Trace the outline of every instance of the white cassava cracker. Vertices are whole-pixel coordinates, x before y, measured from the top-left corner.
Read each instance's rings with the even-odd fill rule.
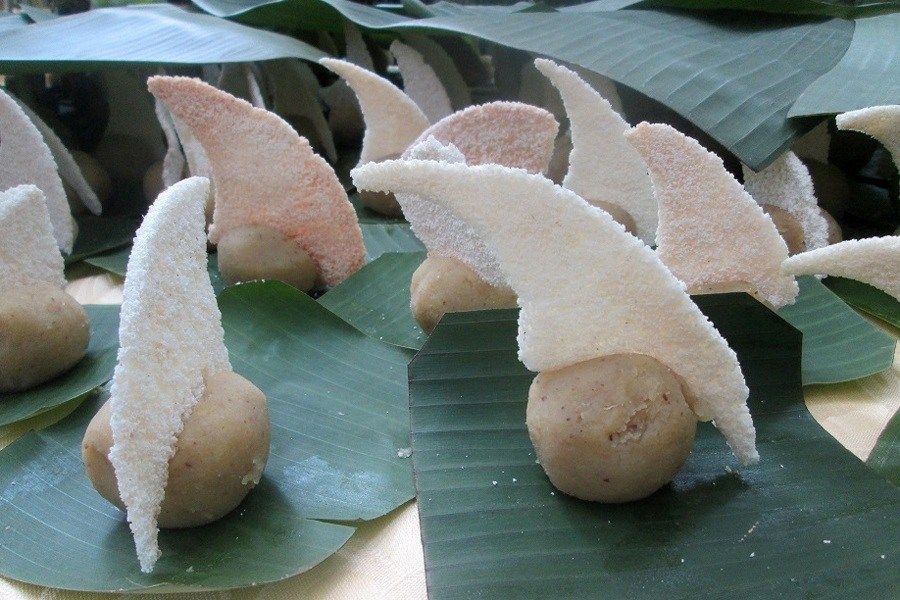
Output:
[[[900,300],[900,236],[885,236],[853,240],[849,240],[792,256],[784,261],[783,268],[785,272],[794,275],[809,275],[822,273],[856,280],[876,287]]]
[[[453,113],[449,97],[442,83],[435,72],[417,51],[396,39],[390,46],[390,51],[395,58],[403,81],[405,93],[416,103],[428,119],[431,124]]]
[[[99,215],[102,211],[102,206],[97,195],[85,178],[76,160],[50,126],[45,123],[41,118],[24,103],[16,99],[22,109],[40,132],[52,155],[56,164],[61,180],[70,185],[84,206],[94,215]]]
[[[568,171],[561,184],[589,202],[602,201],[619,206],[631,216],[635,223],[637,236],[650,245],[654,245],[658,220],[658,209],[647,167],[643,159],[624,137],[629,128],[627,122],[613,110],[609,102],[575,72],[546,59],[535,59],[535,66],[558,90],[569,118],[572,143]]]
[[[165,136],[167,147],[163,160],[162,177],[163,189],[167,188],[182,179],[186,162],[174,123],[171,116],[165,106],[159,99],[154,99],[154,107],[157,118]]]
[[[492,285],[499,287],[506,287],[505,281],[495,258],[487,248],[482,240],[465,221],[456,216],[454,212],[424,196],[408,193],[397,193],[395,196],[416,237],[423,243],[430,254],[456,258],[474,270],[479,276]],[[461,164],[465,164],[465,157],[453,144],[445,145],[430,137],[412,147],[404,154],[405,158]]]
[[[427,128],[414,143],[433,137],[442,144],[453,144],[464,156],[468,165],[495,164],[524,169],[532,173],[543,173],[549,165],[553,152],[559,125],[553,115],[544,109],[522,103],[499,101],[474,106],[458,111]]]
[[[456,111],[472,104],[469,87],[453,59],[449,54],[439,43],[424,35],[405,32],[402,38],[405,43],[417,51],[434,70],[440,79],[450,99],[452,106]]]
[[[142,572],[150,573],[160,555],[157,521],[168,477],[168,465],[186,417],[203,395],[206,377],[231,370],[219,312],[207,269],[204,207],[209,188],[208,179],[195,177],[184,180],[162,192],[151,207],[136,234],[125,277],[119,331],[120,347],[110,392],[112,445],[109,455],[134,539]]]
[[[690,390],[692,407],[701,419],[715,421],[741,463],[758,461],[753,423],[746,404],[748,393],[736,355],[654,252],[604,212],[543,177],[496,165],[467,166],[434,161],[400,160],[357,167],[352,174],[356,187],[371,191],[420,194],[442,204],[467,222],[496,256],[506,281],[519,297],[519,358],[532,371],[554,370],[598,357],[622,353],[637,353],[655,357],[681,376]]]
[[[222,65],[215,87],[232,95],[250,102],[254,107],[265,108],[265,103],[261,89],[255,73],[250,63],[227,63]]]
[[[861,109],[840,114],[836,116],[836,124],[838,129],[862,132],[878,140],[891,154],[895,164],[900,167],[900,122],[900,105],[885,105]]]
[[[51,152],[40,132],[15,100],[0,87],[0,191],[22,184],[33,184],[43,192],[58,248],[67,254],[71,254],[75,235],[74,222],[57,167]]]
[[[0,192],[0,291],[26,285],[31,281],[45,282],[61,289],[65,287],[64,263],[54,236],[43,192],[33,184],[23,184]]]
[[[365,125],[358,101],[354,93],[343,79],[339,79],[330,85],[319,90],[319,95],[329,108],[328,121],[335,137],[341,140],[346,144],[356,144],[363,135]],[[374,63],[360,31],[349,21],[345,21],[343,26],[345,45],[345,60],[370,71],[374,71]],[[335,49],[331,54],[338,54]]]
[[[182,77],[153,77],[147,82],[151,92],[164,102],[173,115],[188,126],[203,146],[213,171],[216,199],[213,220],[209,234],[210,240],[216,244],[227,231],[246,225],[265,225],[280,232],[297,243],[316,262],[320,282],[329,286],[338,284],[361,267],[365,259],[365,250],[356,214],[333,170],[323,158],[315,154],[306,139],[299,136],[289,124],[273,113],[255,107],[197,79]]]
[[[428,126],[428,119],[411,98],[389,81],[372,72],[346,61],[324,57],[318,62],[344,79],[357,96],[365,123],[365,130],[359,164],[399,156]]]
[[[295,117],[307,119],[311,124],[326,156],[334,164],[338,157],[332,133],[316,93],[320,86],[310,68],[303,61],[292,59],[281,59],[263,63],[263,70],[271,86],[273,94],[273,111],[283,117]]]
[[[807,168],[794,152],[788,151],[758,173],[743,164],[744,188],[760,205],[770,205],[784,210],[796,219],[804,233],[804,250],[812,250],[828,245],[828,225],[818,205],[811,176]]]
[[[661,259],[689,290],[715,284],[747,283],[775,309],[793,303],[799,291],[795,279],[781,272],[780,266],[788,254],[788,249],[771,219],[725,168],[722,160],[695,140],[664,124],[641,123],[626,133],[626,137],[643,157],[649,168],[659,206],[659,224],[657,234],[657,251]]]
[[[193,176],[200,176],[212,179],[212,169],[205,151],[201,143],[197,139],[192,130],[179,119],[169,113],[176,131],[182,149],[187,163],[189,174]]]

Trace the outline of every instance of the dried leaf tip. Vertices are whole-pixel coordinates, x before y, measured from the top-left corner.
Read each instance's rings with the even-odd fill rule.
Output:
[[[361,267],[365,259],[365,250],[356,214],[333,170],[324,159],[313,152],[307,140],[298,135],[288,123],[273,113],[260,109],[196,79],[158,76],[149,79],[148,87],[155,96],[164,102],[175,118],[189,128],[202,145],[212,168],[216,199],[210,238],[216,244],[226,232],[245,225],[263,225],[281,233],[298,244],[316,263],[319,278],[324,285],[336,285]]]
[[[771,219],[725,168],[721,159],[707,150],[698,142],[667,125],[641,123],[626,133],[626,138],[641,154],[649,168],[659,206],[659,224],[657,234],[657,251],[661,259],[677,278],[685,283],[689,292],[698,292],[709,287],[747,284],[764,300],[776,308],[793,303],[799,291],[796,281],[781,271],[781,263],[787,258],[788,249]]]
[[[630,235],[606,213],[586,203],[582,198],[540,176],[496,165],[469,166],[438,161],[402,160],[360,166],[352,172],[357,188],[383,192],[419,194],[446,208],[471,227],[494,255],[505,280],[516,293],[521,307],[518,338],[520,359],[532,371],[554,370],[597,357],[623,353],[641,353],[658,359],[682,377],[695,400],[691,406],[701,419],[714,421],[741,462],[751,463],[759,459],[755,447],[755,431],[746,403],[748,392],[735,354],[685,292],[682,285],[643,242]]]
[[[795,255],[784,261],[783,268],[785,272],[794,275],[808,275],[822,273],[829,275],[849,278],[869,284],[900,300],[900,236],[886,236],[854,240],[849,240],[814,250]]]
[[[637,236],[650,245],[654,246],[658,221],[658,208],[646,164],[639,154],[624,138],[629,127],[626,121],[611,107],[610,103],[575,72],[546,59],[535,59],[535,66],[558,90],[569,119],[573,147],[569,159],[569,169],[561,184],[590,202],[600,201],[616,205],[628,213],[634,221]]]
[[[64,264],[54,236],[43,192],[36,185],[25,184],[0,192],[0,289],[26,285],[30,281],[41,281],[60,288],[65,288]]]
[[[359,164],[391,158],[398,156],[428,127],[428,119],[415,102],[394,84],[374,73],[347,61],[329,58],[323,58],[318,62],[344,79],[357,96],[366,126],[365,130]]]
[[[75,228],[61,179],[51,151],[38,129],[23,110],[17,101],[0,88],[0,173],[0,191],[22,184],[33,184],[43,192],[57,246],[66,254],[71,253],[75,235]]]
[[[169,459],[174,455],[176,440],[190,411],[203,395],[205,377],[231,370],[218,308],[206,266],[206,252],[204,207],[209,188],[208,179],[195,177],[182,181],[165,190],[152,205],[136,235],[125,278],[119,335],[120,348],[111,388],[111,425],[113,444],[109,456],[114,468],[121,498],[125,506],[142,571],[150,572],[159,557],[157,518],[166,488]]]

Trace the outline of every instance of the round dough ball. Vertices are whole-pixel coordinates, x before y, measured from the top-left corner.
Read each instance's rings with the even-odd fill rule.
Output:
[[[39,385],[72,368],[84,356],[89,341],[90,331],[89,319],[83,307],[65,291],[47,283],[35,281],[25,285],[11,287],[0,292],[0,392],[6,393],[26,390]]]
[[[445,313],[507,308],[516,308],[517,298],[512,290],[491,285],[484,280],[466,264],[454,258],[437,256],[428,256],[413,274],[411,281],[411,308],[415,319],[425,332],[430,333]]]
[[[765,203],[762,207],[763,211],[770,216],[778,232],[787,244],[789,255],[793,255],[802,252],[805,247],[805,240],[803,231],[801,225],[793,215],[782,209]]]
[[[843,241],[842,229],[833,216],[827,211],[820,207],[819,208],[820,212],[827,223],[828,227],[828,243],[829,245],[838,243]]]
[[[569,165],[569,157],[573,147],[570,132],[566,132],[559,135],[556,139],[553,154],[546,172],[546,177],[557,184],[561,184],[568,171]]]
[[[147,201],[152,203],[165,188],[163,180],[163,161],[160,160],[155,162],[148,168],[143,177],[142,188],[144,196]]]
[[[620,354],[588,360],[562,369],[539,373],[531,385],[526,416],[528,431],[539,461],[554,486],[563,492],[585,500],[612,503],[629,502],[647,497],[672,480],[691,452],[696,428],[696,417],[687,404],[679,378],[663,364],[651,357],[635,354]]]
[[[613,219],[624,227],[629,234],[636,235],[636,226],[634,221],[630,214],[623,208],[615,204],[600,200],[590,200],[589,203],[607,212]]]
[[[177,440],[175,452],[168,465],[168,480],[158,522],[161,528],[184,528],[204,525],[217,520],[235,509],[259,481],[267,461],[270,441],[270,428],[265,395],[248,380],[232,372],[223,372],[207,378],[204,395],[191,411]],[[124,510],[119,494],[114,469],[107,456],[113,443],[110,425],[111,406],[107,401],[88,425],[82,444],[82,456],[88,476],[96,490],[111,503]]]
[[[218,266],[224,280],[230,284],[258,280],[279,280],[303,291],[310,291],[317,282],[317,270],[316,265],[309,255],[295,242],[274,229],[260,225],[251,225],[233,229],[224,234],[218,241]]]
[[[393,193],[386,193],[364,190],[360,190],[359,195],[363,205],[367,208],[382,215],[390,217],[403,217],[402,210]],[[382,161],[397,159],[401,155],[390,155],[373,162],[384,162]]]

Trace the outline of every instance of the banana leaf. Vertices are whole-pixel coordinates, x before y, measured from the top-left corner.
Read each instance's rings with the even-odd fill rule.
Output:
[[[132,241],[136,230],[140,222],[140,218],[136,217],[104,216],[83,215],[77,218],[78,232],[74,245],[72,253],[64,258],[66,265],[74,264],[86,258],[129,245]]]
[[[877,471],[887,478],[896,486],[900,486],[900,411],[893,417],[886,428],[882,433],[866,462],[869,467]]]
[[[826,73],[822,75],[803,92],[790,109],[789,116],[793,117],[843,112],[873,106],[896,103],[900,97],[900,52],[896,39],[900,26],[900,12],[856,20],[852,41],[847,51],[836,65]],[[892,3],[895,11],[898,7],[897,3]]]
[[[890,324],[894,327],[900,329],[900,302],[888,294],[867,284],[849,279],[837,277],[828,277],[823,282],[830,290],[845,302],[853,307]]]
[[[885,370],[892,365],[896,342],[894,338],[875,327],[858,314],[814,277],[800,277],[798,281],[800,288],[800,294],[795,304],[783,308],[777,313],[794,327],[803,332],[803,384],[836,383],[865,377]]]
[[[247,24],[263,27],[275,28],[286,31],[311,30],[324,30],[341,33],[344,20],[348,19],[361,26],[373,28],[409,21],[407,17],[349,0],[192,0],[193,4],[213,15],[220,17],[233,18]]]
[[[793,0],[786,2],[779,0],[757,0],[751,3],[744,0],[646,0],[627,2],[633,8],[664,7],[707,10],[708,9],[762,11],[766,12],[851,18],[894,11],[898,9],[897,0]]]
[[[91,70],[112,62],[120,66],[142,64],[194,64],[248,62],[280,58],[297,58],[315,61],[325,55],[321,51],[299,40],[269,31],[265,31],[164,4],[145,5],[98,9],[45,21],[7,32],[0,41],[0,71],[7,74],[67,70]]]
[[[414,234],[408,224],[398,223],[366,223],[360,223],[369,261],[373,261],[383,254],[390,252],[396,253],[401,252],[420,252],[425,250],[424,246]]]
[[[900,491],[845,450],[816,423],[804,406],[801,387],[801,335],[746,295],[729,294],[697,298],[699,304],[736,351],[749,386],[761,463],[737,470],[722,436],[709,424],[700,425],[692,454],[673,482],[644,501],[618,505],[587,504],[555,490],[537,463],[525,426],[526,397],[533,375],[517,361],[515,310],[454,314],[444,319],[409,367],[413,457],[430,600],[470,597],[499,599],[562,598],[714,597],[729,598],[817,597],[894,598],[900,588],[896,575],[900,543]]]
[[[90,320],[91,328],[91,336],[85,357],[69,371],[40,386],[23,392],[13,393],[0,393],[0,427],[30,418],[48,411],[87,394],[104,384],[111,379],[116,361],[118,346],[119,305],[86,305],[85,309]]]
[[[327,308],[358,329],[376,339],[405,348],[417,350],[423,345],[427,336],[413,319],[410,308],[410,281],[413,273],[425,258],[425,252],[385,253],[346,280],[322,296],[318,301]]]
[[[88,258],[84,262],[93,266],[100,268],[118,276],[124,278],[126,273],[127,265],[131,250],[131,245],[121,249]],[[225,288],[226,284],[222,279],[221,275],[218,269],[217,257],[217,253],[208,253],[208,270],[211,282],[214,290],[217,294]]]
[[[398,456],[398,450],[409,446],[406,370],[408,354],[364,335],[302,293],[281,283],[247,283],[224,290],[219,296],[227,345],[234,369],[263,390],[267,397],[272,430],[271,454],[261,484],[234,513],[208,527],[161,533],[163,557],[152,575],[140,575],[132,543],[123,515],[95,493],[84,475],[79,448],[85,425],[106,397],[85,403],[75,414],[51,428],[26,435],[0,453],[0,575],[38,585],[93,591],[176,592],[231,589],[275,581],[303,572],[337,551],[354,529],[331,521],[357,521],[379,517],[414,497],[409,460]]]

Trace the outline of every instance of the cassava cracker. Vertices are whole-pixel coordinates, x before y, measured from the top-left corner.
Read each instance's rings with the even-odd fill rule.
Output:
[[[43,192],[33,184],[24,184],[0,192],[0,291],[26,285],[31,281],[44,282],[63,289],[66,285],[63,260],[53,234],[51,223]]]

